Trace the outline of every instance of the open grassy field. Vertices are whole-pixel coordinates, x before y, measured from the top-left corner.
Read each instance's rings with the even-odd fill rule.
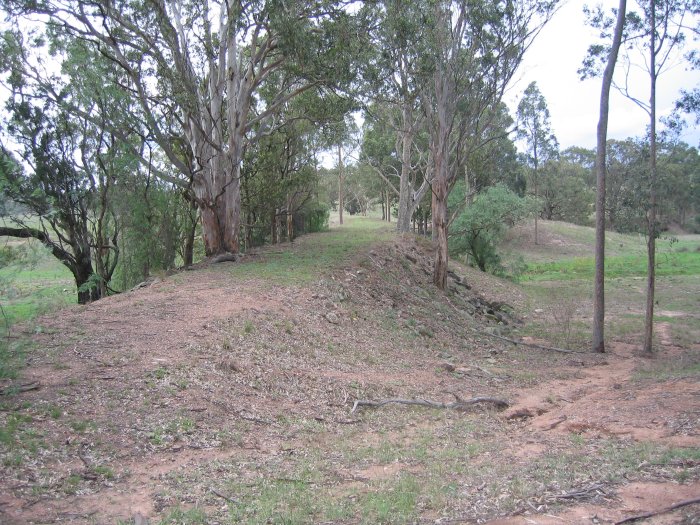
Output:
[[[539,243],[535,246],[532,225],[522,225],[513,230],[502,248],[508,252],[517,252],[527,262],[527,269],[520,278],[522,288],[530,297],[532,310],[544,310],[533,314],[527,332],[538,333],[547,325],[551,336],[561,341],[584,349],[590,337],[594,267],[593,251],[594,231],[590,228],[558,222],[540,221]],[[686,344],[700,341],[700,235],[685,235],[671,238],[662,237],[657,242],[655,320],[660,323],[657,337],[670,337],[673,341]],[[645,239],[641,236],[608,233],[606,237],[606,324],[608,338],[639,345],[643,327],[647,264]]]

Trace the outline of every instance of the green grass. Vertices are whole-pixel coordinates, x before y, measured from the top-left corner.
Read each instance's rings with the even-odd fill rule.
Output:
[[[5,321],[10,325],[30,321],[40,315],[76,302],[77,298],[74,281],[70,271],[56,259],[39,243],[31,241],[24,241],[20,244],[16,243],[5,246],[4,250],[22,253],[14,262],[0,268],[0,304],[4,311]]]
[[[552,262],[529,264],[526,271],[521,277],[521,281],[547,281],[581,279],[594,279],[594,258],[588,257]],[[673,253],[661,253],[657,255],[656,264],[656,276],[695,275],[700,274],[700,253],[695,252]],[[644,276],[647,272],[647,262],[646,257],[629,255],[625,256],[606,257],[605,266],[606,278],[614,278]]]
[[[234,277],[242,279],[262,279],[275,284],[303,284],[313,281],[321,275],[351,259],[362,249],[380,241],[390,239],[393,235],[392,225],[374,219],[358,217],[347,218],[344,225],[336,227],[326,232],[300,237],[292,243],[287,243],[277,246],[267,247],[261,251],[260,255],[242,264],[235,265],[232,270]]]

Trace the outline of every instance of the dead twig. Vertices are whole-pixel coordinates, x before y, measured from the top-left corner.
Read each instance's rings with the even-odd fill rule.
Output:
[[[559,494],[549,496],[545,499],[550,502],[557,500],[585,500],[603,494],[605,496],[604,485],[597,483],[595,483],[590,485]]]
[[[564,415],[559,418],[547,426],[542,429],[544,431],[548,431],[553,429],[563,422],[567,420],[568,419],[566,415]]]
[[[476,404],[485,403],[492,404],[501,409],[508,407],[510,403],[501,399],[489,397],[477,397],[464,400],[458,398],[455,402],[449,403],[445,403],[422,399],[409,399],[393,398],[378,400],[355,400],[351,413],[353,413],[360,407],[367,407],[378,408],[390,404],[397,404],[415,406],[420,406],[439,409],[446,409],[463,410],[472,405]]]
[[[218,491],[214,488],[210,486],[210,491],[215,495],[219,497],[232,504],[239,504],[239,502],[235,499],[227,496]]]
[[[641,514],[624,519],[615,523],[614,525],[620,525],[634,522],[639,520],[648,518],[659,515],[668,513],[683,507],[695,504],[700,503],[700,497],[693,499],[682,501],[671,506],[657,511],[653,511]]]

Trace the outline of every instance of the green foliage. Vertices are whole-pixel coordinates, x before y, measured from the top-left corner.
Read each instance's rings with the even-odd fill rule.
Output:
[[[114,273],[114,287],[122,290],[130,288],[154,274],[171,269],[184,261],[187,238],[191,233],[197,219],[195,210],[172,185],[149,178],[144,179],[139,172],[126,177],[113,189],[113,205],[120,220],[121,229],[120,242],[120,259]]]
[[[590,172],[581,166],[561,159],[548,161],[541,168],[539,176],[539,194],[543,202],[542,218],[549,220],[556,220],[583,225],[588,225],[591,221],[591,217],[594,211],[594,205],[595,193],[592,186],[587,181]]]
[[[90,275],[87,281],[82,284],[78,287],[78,292],[91,292],[97,289],[104,284],[104,279],[97,274],[94,273]]]
[[[316,233],[328,230],[329,224],[330,211],[328,207],[317,201],[306,206],[303,211],[306,218],[305,227],[305,231],[309,233]]]
[[[501,185],[497,185],[488,189],[477,197],[473,203],[469,205],[465,209],[455,221],[450,230],[450,251],[455,254],[467,254],[472,257],[475,265],[483,271],[489,271],[495,273],[504,273],[504,268],[501,263],[501,259],[496,247],[509,225],[513,225],[533,214],[539,205],[539,201],[529,197],[520,197],[512,191]]]
[[[558,142],[551,130],[550,115],[547,104],[536,83],[532,81],[527,87],[517,109],[518,138],[526,142],[527,147],[526,160],[528,165],[536,172],[541,164],[558,156]]]

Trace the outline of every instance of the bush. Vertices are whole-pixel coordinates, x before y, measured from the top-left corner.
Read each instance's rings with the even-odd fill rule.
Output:
[[[305,233],[314,233],[327,230],[329,226],[329,221],[330,211],[328,207],[318,202],[307,206],[302,212],[305,218]]]
[[[450,251],[455,255],[468,254],[480,270],[504,275],[508,272],[502,263],[496,247],[508,227],[517,223],[534,214],[540,207],[539,201],[531,197],[521,197],[501,184],[487,189],[484,193],[478,195],[474,202],[463,211],[451,228],[450,235]]]

